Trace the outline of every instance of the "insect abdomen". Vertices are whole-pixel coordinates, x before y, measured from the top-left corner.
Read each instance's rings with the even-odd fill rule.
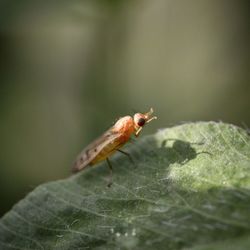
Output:
[[[98,154],[90,163],[91,165],[101,161],[107,158],[114,153],[115,153],[116,150],[120,148],[123,144],[120,145],[114,142],[114,143],[108,145],[103,148]]]

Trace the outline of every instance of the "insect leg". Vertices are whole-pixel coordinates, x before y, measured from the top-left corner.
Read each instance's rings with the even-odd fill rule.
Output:
[[[127,156],[134,165],[136,165],[133,159],[130,154],[126,152],[119,149],[116,150],[123,154]]]
[[[113,169],[110,161],[107,157],[106,159],[110,172],[109,180],[107,186],[110,187],[111,187],[112,183],[112,181]]]
[[[138,137],[142,129],[142,127],[138,128],[140,129],[137,129],[136,133],[135,131],[135,136]]]
[[[155,116],[146,121],[146,123],[148,123],[155,119],[157,119],[157,117]]]

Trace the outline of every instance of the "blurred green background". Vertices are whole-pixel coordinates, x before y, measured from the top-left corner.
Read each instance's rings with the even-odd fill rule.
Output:
[[[160,128],[175,125],[184,121],[219,120],[245,126],[250,125],[249,22],[249,1],[235,0],[125,0],[121,1],[87,0],[56,1],[0,0],[0,7],[0,125],[1,148],[0,153],[0,216],[10,209],[12,205],[40,183],[67,177],[70,173],[70,167],[75,157],[85,145],[112,125],[113,121],[118,117],[129,114],[133,114],[133,110],[144,112],[153,107],[158,119],[145,129],[143,134],[152,133]]]

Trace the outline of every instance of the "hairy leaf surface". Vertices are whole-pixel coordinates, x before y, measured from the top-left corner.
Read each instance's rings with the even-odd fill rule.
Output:
[[[111,188],[107,188],[108,169],[105,162],[64,180],[56,181],[39,186],[16,205],[0,221],[0,249],[37,249],[41,250],[68,249],[191,249],[195,250],[214,249],[250,249],[250,138],[246,131],[234,126],[221,123],[207,122],[205,123],[191,123],[161,130],[154,135],[143,137],[134,143],[124,147],[124,151],[129,152],[136,163],[136,167],[123,155],[118,152],[111,160],[114,169],[113,184]]]

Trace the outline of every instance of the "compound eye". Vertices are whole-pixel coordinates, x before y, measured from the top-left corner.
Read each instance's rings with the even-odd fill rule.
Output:
[[[145,124],[146,120],[143,118],[139,118],[138,123],[137,124],[141,127]]]

